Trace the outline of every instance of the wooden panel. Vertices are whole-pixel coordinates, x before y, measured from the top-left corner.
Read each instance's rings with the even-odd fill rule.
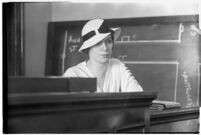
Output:
[[[156,98],[155,93],[150,93],[140,92],[138,93],[84,93],[74,94],[70,93],[44,94],[40,95],[34,94],[36,95],[13,94],[9,94],[8,99],[8,133],[83,133],[124,132],[141,132],[149,130],[149,128],[145,128],[146,124],[150,120],[146,118],[148,112],[146,112],[148,108],[151,104],[151,101]]]
[[[24,47],[24,19],[23,21],[24,13],[24,4],[22,3],[3,3],[3,40],[4,45],[3,48],[4,49],[3,53],[5,60],[4,58],[4,63],[5,69],[4,67],[5,72],[2,72],[7,75],[14,76],[24,75],[25,71],[24,54],[25,56]]]
[[[144,123],[143,109],[130,109],[122,108],[120,109],[101,109],[82,111],[62,111],[64,112],[59,111],[51,113],[45,113],[45,116],[43,113],[37,114],[25,115],[25,117],[13,117],[8,120],[9,126],[8,124],[9,132],[10,133],[89,133],[118,132],[118,130],[125,130],[124,132],[126,132],[125,127],[126,129],[128,125],[131,125],[134,129],[135,125],[133,123],[138,123],[139,125],[143,125],[141,129],[136,130],[139,132],[142,132],[142,128],[144,128],[145,124]],[[133,117],[133,113],[134,114],[139,117]],[[136,124],[137,128],[139,126]]]
[[[166,123],[158,125],[155,125],[151,126],[150,133],[199,133],[198,128],[198,119],[192,119],[190,120],[186,120],[174,122]]]
[[[96,90],[96,79],[94,78],[74,78],[56,77],[9,77],[8,80],[8,93],[17,93],[30,94],[41,93],[39,94],[50,92],[54,93],[59,92],[95,92]]]
[[[161,111],[151,111],[150,119],[151,125],[150,132],[153,133],[192,133],[198,133],[199,121],[199,107],[194,107],[192,108],[173,109],[169,109]]]

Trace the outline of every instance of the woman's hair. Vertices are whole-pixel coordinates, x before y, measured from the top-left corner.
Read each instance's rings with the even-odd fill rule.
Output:
[[[114,36],[115,35],[111,34],[112,40],[114,44]]]
[[[90,48],[85,48],[87,49],[82,50],[82,52],[88,55],[89,49]]]

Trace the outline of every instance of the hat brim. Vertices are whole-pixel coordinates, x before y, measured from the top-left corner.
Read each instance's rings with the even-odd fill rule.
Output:
[[[104,39],[111,34],[109,33],[103,33],[105,34],[99,33],[101,34],[98,34],[88,40],[83,43],[79,50],[79,52],[83,52],[83,50],[84,50],[91,47],[95,45],[99,42]],[[111,29],[114,33],[113,32],[114,40],[117,40],[121,33],[121,29],[119,28],[111,28]]]
[[[121,33],[121,28],[111,28],[114,32],[113,36],[114,34],[114,40],[117,40]]]

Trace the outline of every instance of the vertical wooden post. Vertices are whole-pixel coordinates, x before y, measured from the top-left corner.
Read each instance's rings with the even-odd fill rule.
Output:
[[[3,6],[3,40],[3,45],[5,50],[3,51],[4,53],[4,57],[6,57],[6,59],[4,59],[4,63],[6,64],[5,68],[8,76],[19,76],[24,75],[25,71],[24,56],[25,55],[24,50],[24,3],[4,3]]]
[[[150,130],[150,112],[149,108],[145,108],[144,116],[146,117],[144,117],[145,123],[145,133],[149,132]]]

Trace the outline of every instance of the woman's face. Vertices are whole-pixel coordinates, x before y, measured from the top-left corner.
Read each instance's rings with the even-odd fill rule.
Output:
[[[107,61],[111,58],[113,46],[113,41],[111,35],[108,36],[103,40],[98,43],[90,48],[89,51],[89,59],[103,64],[109,62]]]

